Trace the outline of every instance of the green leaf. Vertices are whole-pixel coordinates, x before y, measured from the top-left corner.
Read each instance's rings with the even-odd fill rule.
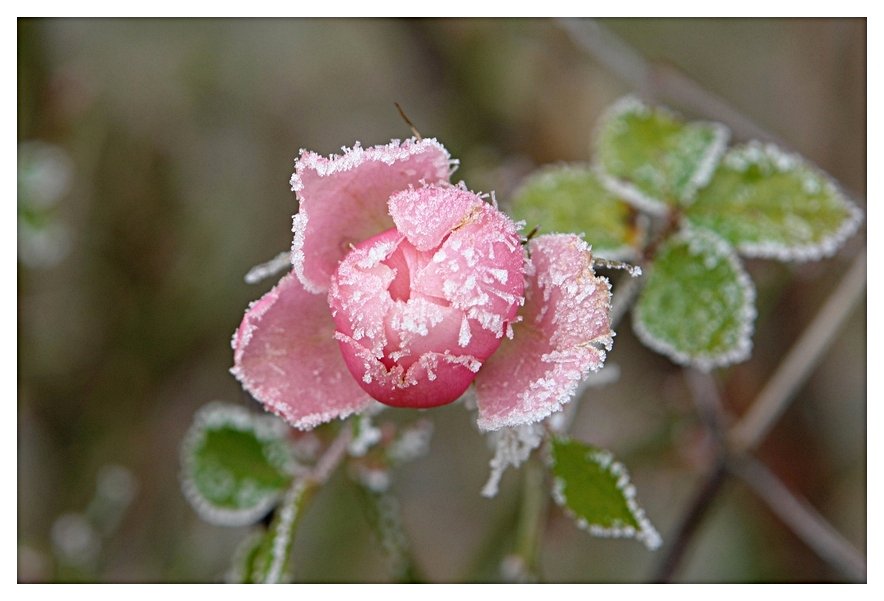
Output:
[[[304,511],[305,506],[317,488],[316,483],[301,479],[294,481],[286,493],[268,529],[254,532],[241,543],[234,555],[231,569],[228,574],[227,581],[235,583],[282,583],[289,582],[291,578],[291,553],[295,532]]]
[[[843,196],[831,179],[796,155],[786,154],[774,146],[755,142],[729,151],[705,188],[700,190],[694,203],[687,209],[685,216],[692,225],[716,232],[746,256],[772,258],[783,260],[803,260],[816,259],[833,254],[856,230],[861,219],[861,212]]]
[[[286,438],[288,427],[275,417],[254,414],[243,407],[213,402],[198,411],[182,445],[182,485],[185,495],[203,519],[221,525],[243,525],[252,523],[263,516],[279,499],[291,480],[295,464]]]
[[[259,574],[262,567],[267,565],[267,551],[270,547],[265,541],[270,538],[267,531],[262,528],[251,532],[246,538],[241,541],[234,552],[230,569],[226,576],[227,583],[246,584],[256,583],[254,575]]]
[[[592,246],[593,253],[611,259],[634,257],[639,235],[635,222],[635,211],[631,206],[603,186],[597,174],[591,168],[574,165],[564,165],[544,168],[537,171],[527,179],[513,197],[510,212],[517,219],[525,220],[529,229],[538,225],[544,233],[572,232],[585,234],[585,238]]]
[[[662,245],[648,269],[645,283],[633,311],[634,331],[647,346],[670,357],[675,362],[694,366],[704,370],[731,364],[746,359],[751,351],[751,337],[755,315],[753,285],[732,248],[720,238],[704,230],[683,230]]]
[[[595,138],[596,159],[604,175],[603,181],[610,190],[644,210],[659,214],[665,213],[668,206],[685,205],[690,203],[698,189],[707,182],[725,149],[729,135],[726,127],[716,123],[696,122],[686,123],[666,109],[649,107],[634,97],[626,97],[613,105],[601,120]]]
[[[577,522],[579,526],[594,535],[608,537],[633,537],[642,542],[650,549],[658,548],[662,540],[635,500],[635,490],[623,465],[615,461],[611,453],[580,442],[564,438],[554,438],[552,446],[552,469],[555,479],[553,497]]]

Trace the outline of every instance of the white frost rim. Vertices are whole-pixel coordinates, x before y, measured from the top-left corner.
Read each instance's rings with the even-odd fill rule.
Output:
[[[740,326],[737,336],[737,342],[733,347],[721,353],[691,355],[677,348],[668,341],[654,335],[643,322],[639,311],[633,311],[633,330],[642,342],[654,351],[665,355],[678,364],[696,367],[702,371],[707,372],[716,367],[723,367],[746,360],[750,356],[752,348],[752,338],[756,313],[754,302],[756,297],[754,284],[744,269],[735,251],[725,240],[714,234],[705,230],[685,228],[672,239],[676,241],[680,240],[690,244],[690,237],[707,239],[703,242],[711,243],[718,256],[728,261],[736,275],[736,280],[743,293],[743,298],[737,316]],[[652,263],[648,268],[650,273],[653,269]]]
[[[214,524],[224,526],[238,526],[250,524],[263,516],[277,503],[281,496],[281,492],[266,495],[255,506],[239,509],[225,509],[217,507],[208,502],[199,490],[190,475],[195,469],[194,450],[203,443],[209,430],[227,427],[242,431],[253,432],[261,442],[284,439],[288,430],[287,426],[277,419],[267,416],[254,414],[241,406],[215,401],[203,407],[195,414],[194,421],[186,434],[182,443],[180,457],[182,466],[179,478],[184,496],[203,519]],[[285,473],[294,474],[297,469],[297,464],[292,455],[272,454],[265,454],[265,458],[276,467]]]

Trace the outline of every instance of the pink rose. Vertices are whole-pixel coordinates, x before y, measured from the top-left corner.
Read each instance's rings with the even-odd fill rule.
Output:
[[[235,376],[255,398],[296,427],[304,429],[358,412],[376,401],[392,406],[426,408],[454,402],[475,380],[479,427],[489,430],[535,422],[557,410],[572,397],[579,381],[601,366],[612,342],[609,283],[593,273],[589,246],[576,235],[541,235],[523,247],[515,223],[478,195],[448,181],[455,164],[438,141],[413,139],[367,149],[358,146],[327,158],[302,150],[290,182],[300,201],[300,211],[294,218],[293,271],[248,309],[233,339]]]

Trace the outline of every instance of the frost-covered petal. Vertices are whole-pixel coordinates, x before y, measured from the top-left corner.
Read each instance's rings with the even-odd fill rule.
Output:
[[[364,346],[339,331],[336,336],[341,345],[341,352],[354,377],[359,375],[362,387],[374,398],[385,404],[397,407],[428,408],[448,404],[458,399],[472,383],[482,363],[477,358],[467,355],[457,355],[435,352],[425,352],[406,368],[402,363],[387,365]]]
[[[471,213],[480,209],[484,203],[478,195],[463,188],[454,186],[443,188],[436,186],[426,186],[419,188],[410,188],[392,196],[389,201],[389,212],[398,231],[404,235],[414,247],[422,252],[437,247],[450,232],[467,221]]]
[[[430,260],[431,254],[418,252],[394,227],[354,248],[340,264],[329,288],[328,300],[337,328],[336,337],[346,364],[355,379],[373,398],[392,406],[429,407],[456,401],[473,380],[482,360],[497,348],[500,341],[477,338],[461,346],[464,314],[446,303],[414,293],[409,280]]]
[[[431,183],[447,182],[452,170],[452,162],[446,149],[434,139],[410,140],[401,142],[394,140],[390,144],[363,149],[358,143],[351,149],[344,149],[344,154],[327,157],[303,150],[296,162],[290,185],[299,198],[299,211],[293,221],[292,263],[299,279],[309,291],[317,293],[326,290],[339,261],[344,257],[351,247],[393,226],[386,203],[392,194],[424,182]]]
[[[506,327],[523,303],[524,285],[523,269],[525,257],[516,226],[511,219],[490,205],[484,203],[470,212],[467,219],[461,221],[434,253],[431,260],[413,281],[412,288],[423,295],[443,299],[468,317],[469,329],[465,329],[465,335],[485,337],[490,335],[499,340],[506,332]]]
[[[524,253],[514,222],[465,188],[442,185],[425,185],[419,189],[411,188],[390,198],[390,211],[401,230],[394,227],[355,246],[339,264],[330,282],[328,301],[337,327],[336,334],[345,362],[359,385],[378,401],[395,406],[430,407],[453,402],[467,389],[484,360],[497,350],[524,299]]]
[[[504,342],[495,354],[486,361],[475,381],[480,428],[490,431],[540,421],[570,400],[582,379],[603,365],[606,349],[610,350],[613,334],[610,325],[610,285],[606,279],[594,274],[589,245],[576,235],[543,235],[529,243],[530,259],[526,285],[526,300],[522,322],[515,324],[513,340]]]
[[[270,291],[250,306],[233,338],[234,366],[231,371],[247,391],[267,409],[279,415],[297,428],[308,429],[335,418],[343,418],[373,403],[350,375],[341,357],[334,336],[334,325],[324,296],[309,293],[301,285],[293,273],[289,273]]]

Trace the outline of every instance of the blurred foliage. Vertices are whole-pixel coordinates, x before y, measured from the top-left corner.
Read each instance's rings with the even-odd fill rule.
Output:
[[[18,305],[18,577],[20,581],[220,581],[245,530],[203,524],[180,492],[178,448],[197,408],[216,398],[255,408],[230,375],[230,338],[248,302],[271,285],[247,286],[241,279],[248,268],[289,247],[295,202],[287,183],[299,147],[327,153],[358,140],[367,146],[410,135],[392,104],[398,101],[424,136],[437,136],[462,163],[457,175],[474,189],[495,190],[503,208],[526,174],[544,163],[587,160],[592,128],[604,107],[630,89],[575,47],[553,20],[161,20],[19,19],[18,26],[19,215],[43,220],[69,237],[53,261],[27,261],[19,222]],[[757,121],[862,199],[866,189],[865,21],[864,20],[617,20],[603,23],[651,59],[677,67]],[[627,465],[649,517],[666,540],[710,455],[680,369],[639,345],[628,328],[621,325],[610,360],[620,366],[620,382],[586,393],[571,434],[612,451]],[[495,580],[512,540],[518,478],[505,474],[497,499],[479,497],[491,454],[461,404],[432,411],[435,432],[429,455],[400,469],[395,485],[416,564],[433,581]],[[866,540],[866,325],[862,307],[758,454],[788,485],[806,498],[862,550]],[[680,574],[685,580],[814,581],[839,579],[744,489],[736,484],[720,502]],[[747,263],[759,292],[753,360],[717,375],[732,411],[742,412],[832,288],[851,253],[865,242],[858,235],[838,257],[812,264]],[[382,555],[350,481],[339,475],[317,493],[292,548],[296,581],[374,581],[387,579]],[[554,582],[645,580],[658,558],[637,544],[589,537],[565,517],[551,512],[540,555],[543,578]],[[23,194],[26,150],[43,147],[71,168],[49,206]],[[109,465],[124,466],[132,493],[111,529],[96,522],[89,511]],[[71,566],[72,548],[90,561]]]

